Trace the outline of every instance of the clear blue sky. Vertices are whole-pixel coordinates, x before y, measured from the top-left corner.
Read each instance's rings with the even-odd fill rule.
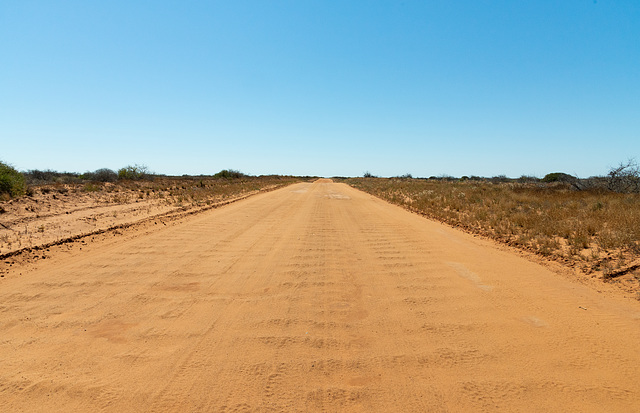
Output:
[[[559,171],[585,176],[605,174],[610,166],[640,155],[640,0],[578,0],[266,1],[63,1],[4,0],[0,2],[0,159],[20,169],[50,169],[82,172],[103,167],[115,169],[132,163],[145,164],[155,172],[169,174],[210,174],[229,167],[253,174],[360,175],[367,170],[382,177],[410,173],[416,176],[449,175],[539,175]]]

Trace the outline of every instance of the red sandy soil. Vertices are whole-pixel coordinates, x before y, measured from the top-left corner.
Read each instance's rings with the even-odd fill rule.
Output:
[[[6,267],[0,286],[0,411],[181,412],[220,411],[400,411],[404,412],[533,411],[627,412],[640,410],[640,303],[605,285],[582,284],[493,243],[421,217],[342,184],[322,180],[315,183],[300,183],[167,223],[131,227],[118,236],[105,234],[81,245],[52,246],[47,259]]]

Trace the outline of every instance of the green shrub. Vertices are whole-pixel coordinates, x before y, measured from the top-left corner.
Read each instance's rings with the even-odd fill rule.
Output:
[[[229,169],[224,169],[226,170],[222,170],[214,175],[213,177],[216,178],[234,179],[245,177],[245,174],[241,173],[240,171]]]
[[[554,173],[550,173],[546,175],[542,178],[542,182],[548,183],[555,182],[573,183],[573,182],[577,181],[577,178],[571,175],[564,173],[560,172],[556,172]]]
[[[146,178],[149,174],[148,168],[146,166],[136,165],[130,165],[125,167],[118,170],[118,179],[125,180],[138,180]]]
[[[92,181],[97,182],[115,182],[118,178],[118,174],[114,171],[110,169],[106,168],[102,168],[92,172],[87,172],[82,175],[83,179]]]
[[[7,194],[12,197],[22,195],[25,193],[26,189],[25,180],[23,175],[12,167],[0,161],[0,194]]]

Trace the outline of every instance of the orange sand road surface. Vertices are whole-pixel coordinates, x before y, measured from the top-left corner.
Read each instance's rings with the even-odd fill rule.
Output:
[[[29,269],[16,269],[0,280],[0,411],[175,412],[216,411],[435,411],[540,411],[621,412],[640,411],[640,303],[602,294],[482,240],[412,214],[346,186],[324,181],[298,184],[191,217],[175,225],[88,246],[81,251],[59,253]]]

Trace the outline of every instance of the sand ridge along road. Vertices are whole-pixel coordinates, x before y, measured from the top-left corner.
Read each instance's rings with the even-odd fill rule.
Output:
[[[0,280],[0,411],[174,412],[207,411],[400,411],[404,412],[531,411],[640,411],[640,305],[633,301],[608,297],[484,241],[410,213],[339,183],[321,182],[297,184],[197,215],[153,232],[39,262],[34,270],[17,269]]]

